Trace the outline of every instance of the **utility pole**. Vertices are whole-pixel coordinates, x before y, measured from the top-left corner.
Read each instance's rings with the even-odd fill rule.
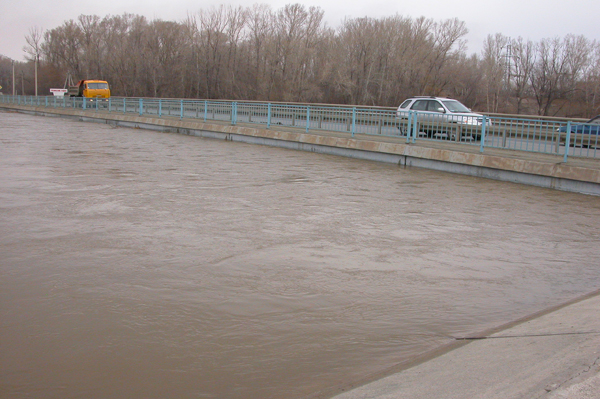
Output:
[[[38,67],[39,57],[39,53],[36,52],[35,59],[35,95],[37,98],[38,94]]]

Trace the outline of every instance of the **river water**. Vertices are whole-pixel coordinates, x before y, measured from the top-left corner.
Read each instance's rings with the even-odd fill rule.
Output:
[[[326,396],[442,344],[524,316],[599,288],[600,198],[457,175],[325,155],[45,117],[0,112],[0,390],[3,398],[301,398]]]

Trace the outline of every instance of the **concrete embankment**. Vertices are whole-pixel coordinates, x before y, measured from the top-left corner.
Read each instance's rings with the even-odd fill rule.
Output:
[[[409,399],[413,398],[478,399],[528,399],[533,398],[556,399],[600,399],[600,291],[567,305],[530,318],[496,332],[485,333],[472,337],[457,337],[456,348],[415,366],[338,395],[334,399]]]
[[[482,154],[476,145],[421,140],[414,144],[407,144],[405,138],[356,135],[327,131],[305,133],[302,129],[277,126],[266,129],[261,126],[212,122],[204,122],[200,120],[168,117],[152,117],[115,113],[86,111],[74,109],[51,108],[6,104],[1,104],[0,109],[17,111],[46,116],[60,116],[85,121],[106,123],[115,125],[179,133],[203,137],[258,144],[392,163],[407,167],[411,166],[556,189],[596,195],[600,195],[600,159],[571,157],[564,164],[563,156],[520,151],[486,148]]]

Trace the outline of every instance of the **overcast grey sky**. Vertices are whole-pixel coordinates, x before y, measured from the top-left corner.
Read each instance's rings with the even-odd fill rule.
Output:
[[[0,0],[0,14],[3,22],[0,26],[0,54],[16,60],[24,60],[25,37],[34,26],[44,31],[60,26],[69,19],[76,19],[80,14],[101,16],[118,15],[126,12],[145,16],[149,19],[180,21],[202,8],[207,9],[221,4],[249,6],[256,3],[267,3],[277,10],[287,4],[299,3],[308,6],[318,6],[324,10],[325,20],[330,27],[338,27],[345,17],[380,17],[397,14],[416,18],[422,16],[436,20],[455,18],[465,21],[469,32],[466,38],[468,42],[468,53],[480,52],[484,40],[488,34],[500,33],[515,38],[519,36],[535,41],[545,38],[562,37],[568,34],[584,35],[590,39],[600,40],[600,0],[421,0],[417,1],[401,0],[378,0],[356,1],[330,0],[304,0],[294,1],[276,0],[254,1],[227,0],[219,1],[197,0],[7,0]]]

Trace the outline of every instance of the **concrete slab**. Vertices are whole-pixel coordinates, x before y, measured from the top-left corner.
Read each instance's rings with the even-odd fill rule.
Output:
[[[397,399],[424,398],[465,399],[512,398],[583,399],[600,398],[600,296],[597,291],[593,296],[493,334],[470,338],[468,344],[421,364],[336,396],[335,399]]]

